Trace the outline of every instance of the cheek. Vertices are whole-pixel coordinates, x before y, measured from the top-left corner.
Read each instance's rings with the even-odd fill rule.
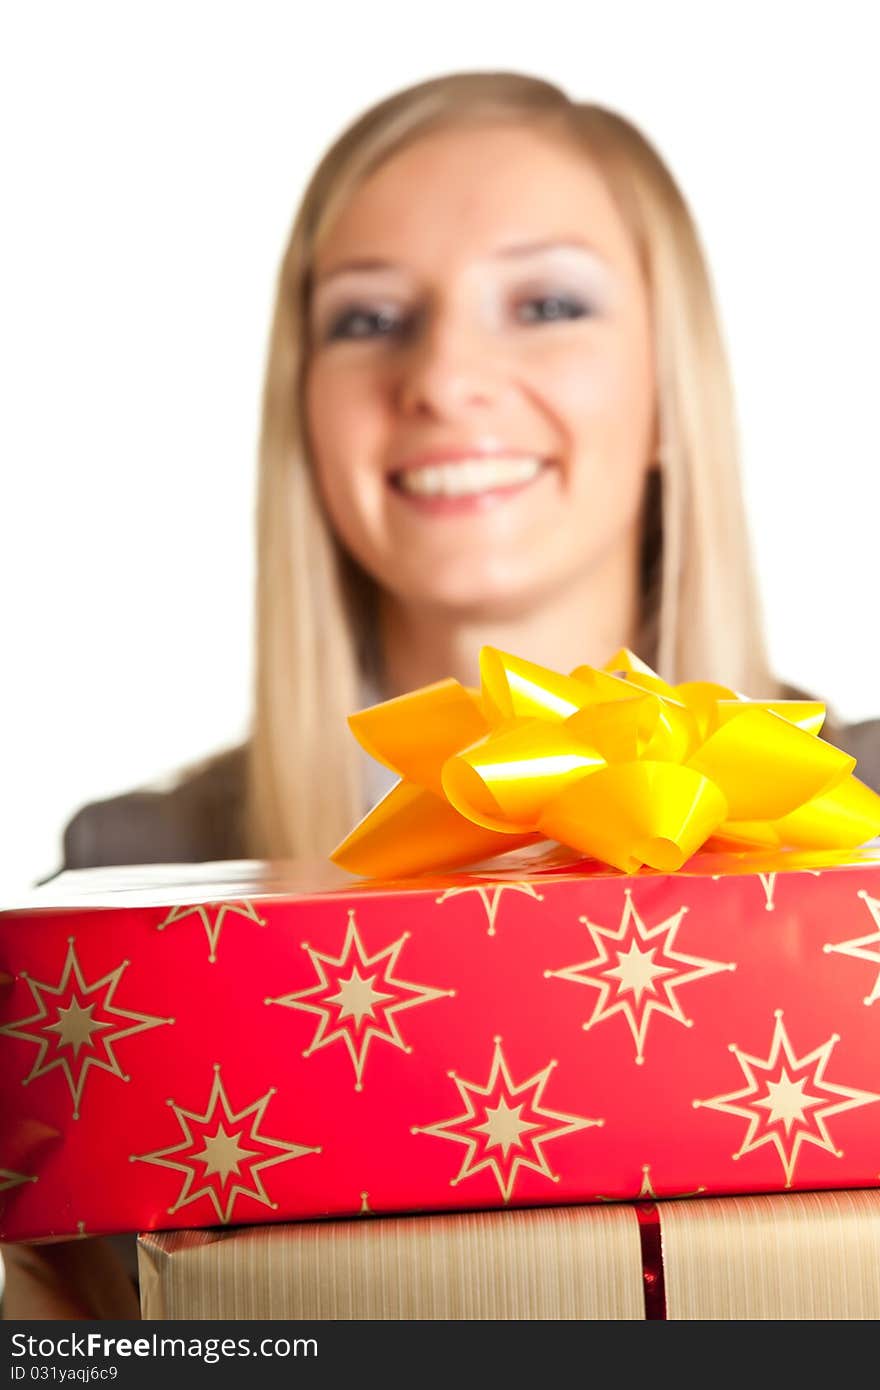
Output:
[[[577,351],[561,349],[542,363],[536,386],[547,409],[554,415],[570,449],[573,463],[588,461],[603,472],[619,479],[626,474],[641,476],[648,462],[655,400],[654,376],[649,344],[629,334],[606,333],[601,340],[582,345]]]
[[[324,366],[319,362],[312,367],[306,377],[304,396],[306,430],[309,447],[319,484],[328,502],[354,497],[362,488],[375,441],[381,430],[381,417],[374,381],[362,372],[344,370],[334,366]]]
[[[308,372],[303,390],[307,440],[318,488],[332,528],[358,561],[370,569],[373,553],[383,542],[385,527],[384,470],[376,463],[382,457],[386,426],[375,374],[317,363]]]
[[[304,397],[307,435],[311,452],[320,477],[335,469],[337,460],[347,455],[346,444],[352,432],[350,393],[345,389],[345,379],[337,372],[315,365],[307,374]]]

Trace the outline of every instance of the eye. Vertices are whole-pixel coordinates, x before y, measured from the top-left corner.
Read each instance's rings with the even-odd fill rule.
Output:
[[[591,315],[593,311],[591,306],[580,297],[567,294],[549,294],[532,297],[521,302],[518,307],[518,313],[521,321],[528,323],[545,323],[576,319]]]
[[[327,340],[364,339],[386,336],[400,327],[401,320],[389,309],[370,309],[359,305],[345,310],[332,321],[326,333]]]

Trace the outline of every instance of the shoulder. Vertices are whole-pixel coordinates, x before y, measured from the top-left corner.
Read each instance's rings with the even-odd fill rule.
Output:
[[[63,860],[65,869],[144,863],[200,862],[245,857],[244,810],[246,747],[242,745],[225,751],[181,772],[170,789],[142,788],[83,806],[68,823],[63,832]]]
[[[880,718],[848,724],[833,724],[828,736],[831,742],[856,759],[854,774],[857,778],[880,793]]]

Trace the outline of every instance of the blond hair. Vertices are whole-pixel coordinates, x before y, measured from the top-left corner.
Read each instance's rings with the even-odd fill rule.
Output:
[[[645,497],[640,654],[670,680],[715,679],[751,695],[771,695],[777,689],[767,667],[741,491],[732,389],[710,280],[694,222],[682,194],[657,152],[630,122],[606,108],[575,101],[546,81],[519,74],[489,72],[446,75],[403,90],[366,111],[326,152],[305,190],[282,262],[265,378],[258,487],[255,706],[247,769],[246,826],[248,853],[272,858],[325,855],[365,811],[361,755],[346,726],[346,715],[362,703],[362,679],[371,658],[373,583],[343,552],[325,517],[309,462],[302,399],[310,266],[323,236],[359,184],[394,153],[433,130],[503,120],[539,127],[573,145],[600,170],[633,237],[652,306],[658,398],[659,464]]]

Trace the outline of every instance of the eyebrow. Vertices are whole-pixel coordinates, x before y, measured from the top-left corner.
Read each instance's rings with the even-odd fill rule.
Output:
[[[578,250],[599,259],[603,259],[595,247],[586,241],[573,238],[547,239],[516,243],[499,248],[487,259],[494,260],[506,260],[529,256],[552,250]],[[351,273],[396,270],[400,268],[397,264],[377,257],[363,257],[347,260],[316,276],[314,281],[315,285],[323,285],[340,276]]]
[[[495,254],[493,258],[512,258],[534,254],[550,250],[557,250],[561,249],[582,251],[601,259],[600,254],[594,246],[585,240],[572,238],[564,239],[547,239],[513,244],[509,246],[500,248]]]
[[[314,284],[323,284],[337,277],[354,272],[392,270],[397,268],[394,263],[377,258],[359,258],[343,262],[327,271],[320,273],[314,277]]]

